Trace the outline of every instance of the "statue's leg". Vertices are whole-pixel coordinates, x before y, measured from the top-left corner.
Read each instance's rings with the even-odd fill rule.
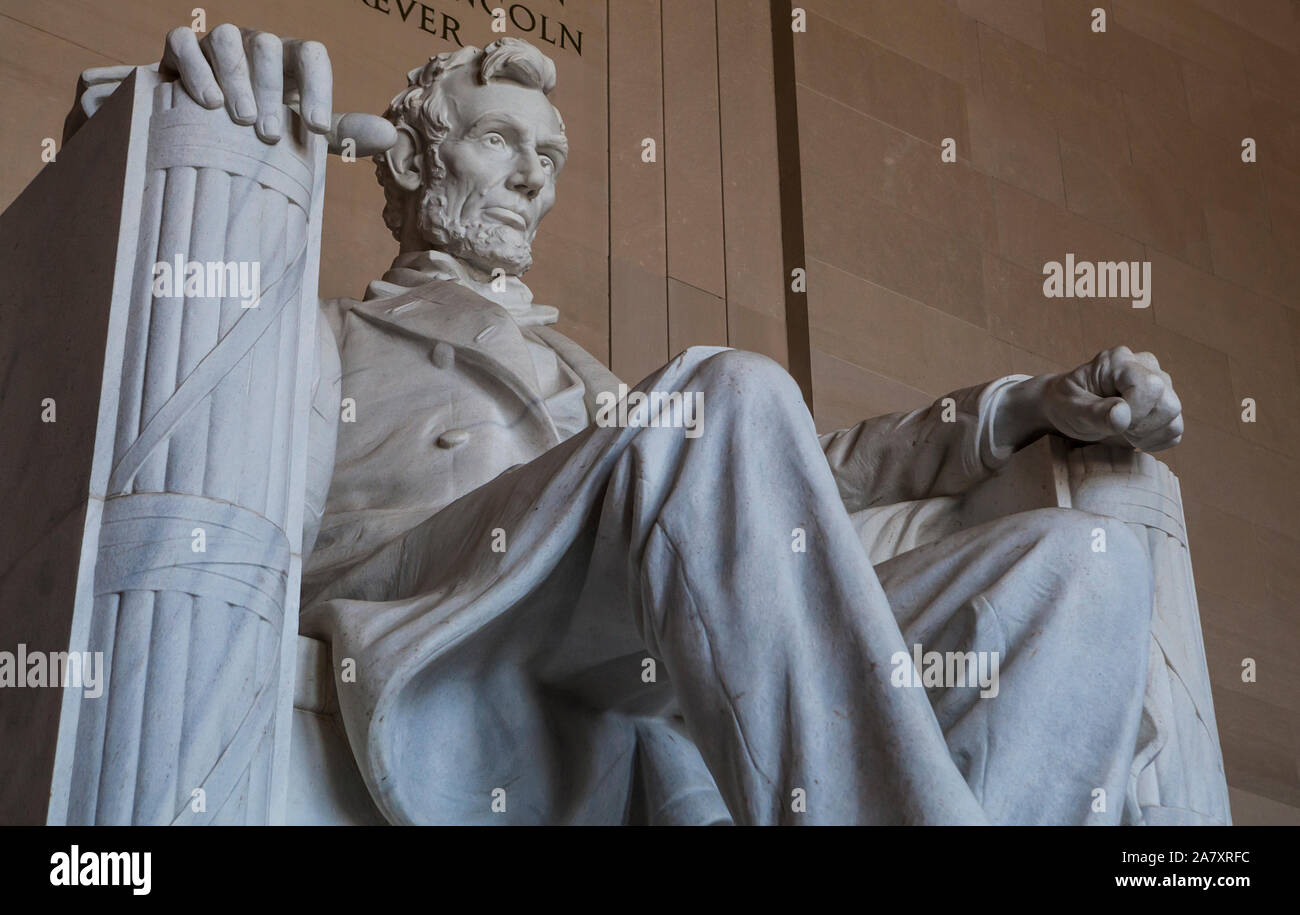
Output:
[[[765,357],[730,350],[700,359],[688,350],[655,384],[703,394],[702,435],[687,439],[680,430],[642,429],[620,439],[621,450],[604,490],[590,573],[584,604],[628,605],[648,649],[666,668],[688,728],[738,823],[980,823],[986,818],[952,760],[924,691],[890,686],[891,659],[908,647],[845,510],[798,388],[786,372]]]
[[[993,823],[1113,824],[1120,823],[1142,716],[1152,600],[1152,574],[1145,550],[1125,523],[1069,509],[1045,509],[1010,516],[942,539],[903,554],[876,567],[909,647],[920,644],[922,651],[998,653],[997,693],[981,698],[981,689],[942,687],[928,690],[953,756]]]
[[[738,823],[982,823],[988,820],[952,757],[925,691],[890,685],[897,657],[910,651],[840,496],[798,387],[780,365],[753,353],[702,348],[689,350],[638,386],[638,391],[703,395],[698,428],[596,425],[462,497],[328,586],[303,618],[304,631],[330,640],[335,658],[351,658],[359,674],[354,684],[336,679],[342,717],[373,798],[391,822],[608,822],[624,809],[620,773],[630,764],[628,716],[662,713],[665,695],[674,701],[733,818]],[[700,781],[686,764],[661,794],[670,798]],[[488,807],[491,792],[508,785],[509,802],[498,815]],[[646,653],[658,662],[653,686],[641,680]],[[506,551],[488,549],[495,530],[509,533]]]

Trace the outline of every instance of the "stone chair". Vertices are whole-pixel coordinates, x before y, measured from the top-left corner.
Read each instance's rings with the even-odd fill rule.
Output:
[[[296,126],[279,145],[266,146],[220,111],[206,112],[148,68],[137,68],[0,218],[2,363],[9,375],[0,398],[0,461],[12,471],[0,492],[10,523],[0,532],[0,645],[105,653],[112,676],[101,698],[85,698],[80,689],[0,691],[0,823],[379,823],[337,717],[328,645],[297,635],[311,354],[315,340],[325,148],[286,107],[283,122]],[[1150,551],[1157,581],[1147,708],[1134,784],[1132,822],[1159,822],[1161,809],[1184,806],[1208,822],[1228,822],[1226,787],[1221,777],[1193,799],[1163,794],[1161,748],[1175,744],[1205,772],[1222,770],[1177,479],[1154,458],[1050,439],[1020,453],[1003,471],[963,498],[930,499],[861,513],[854,519],[874,563],[963,527],[1032,507],[1069,506],[1119,518],[1139,530]],[[196,261],[259,260],[263,265],[259,304],[248,309],[230,294],[198,301],[154,294],[152,267],[177,251]],[[41,421],[47,399],[57,408],[57,422]]]
[[[1207,825],[1228,825],[1231,818],[1178,478],[1168,466],[1151,455],[1103,445],[1082,445],[1053,434],[1016,454],[1004,469],[962,497],[941,497],[870,510],[854,516],[859,532],[874,564],[955,531],[1018,512],[1047,507],[1069,508],[1118,519],[1132,528],[1148,551],[1154,574],[1154,601],[1146,688],[1138,754],[1133,767],[1125,822],[1159,825],[1170,815],[1175,822],[1199,821]],[[1204,780],[1187,780],[1167,775],[1176,764],[1206,775]],[[1161,753],[1166,747],[1177,748],[1177,753]]]

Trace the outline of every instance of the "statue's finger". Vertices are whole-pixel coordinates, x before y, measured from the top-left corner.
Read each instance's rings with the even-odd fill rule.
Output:
[[[251,64],[252,87],[257,109],[256,131],[260,139],[269,143],[276,143],[282,136],[281,110],[284,102],[283,45],[277,36],[264,32],[257,32],[246,37],[247,55]]]
[[[1132,418],[1135,422],[1144,418],[1154,409],[1167,389],[1164,379],[1136,362],[1129,362],[1121,369],[1116,380],[1119,393],[1130,405],[1132,412]]]
[[[257,105],[254,98],[248,63],[241,34],[237,28],[230,24],[223,24],[210,31],[200,43],[200,47],[211,63],[213,72],[225,96],[227,110],[232,120],[241,125],[253,125],[257,115]]]
[[[313,41],[300,41],[295,39],[284,41],[285,66],[295,80],[299,94],[300,112],[309,129],[315,133],[327,134],[332,126],[332,72],[327,51],[321,43]]]
[[[1116,390],[1121,391],[1135,386],[1151,373],[1147,367],[1134,358],[1134,354],[1129,353],[1126,357],[1113,360],[1110,365],[1110,379]]]
[[[92,86],[109,83],[116,84],[121,82],[129,76],[132,70],[137,69],[132,65],[113,65],[113,66],[90,68],[82,72],[81,79],[87,86]]]
[[[397,131],[393,124],[385,118],[365,113],[347,113],[333,116],[333,126],[328,135],[330,152],[337,154],[349,152],[359,157],[368,157],[388,149],[397,141]]]
[[[1136,435],[1144,435],[1164,427],[1181,415],[1182,409],[1181,401],[1171,387],[1166,387],[1164,391],[1150,412],[1144,416],[1136,418],[1130,429],[1130,433]]]
[[[89,86],[81,95],[80,102],[83,110],[89,116],[97,112],[101,104],[116,91],[120,83],[103,83]]]
[[[1138,363],[1150,371],[1158,374],[1162,373],[1157,357],[1149,351],[1133,352],[1130,358]]]
[[[1134,446],[1146,452],[1154,452],[1173,447],[1181,441],[1184,430],[1183,418],[1179,415],[1167,425],[1154,431],[1147,435],[1131,441]]]
[[[1092,361],[1080,369],[1086,369],[1091,383],[1089,387],[1100,396],[1108,396],[1117,393],[1118,388],[1116,378],[1121,368],[1128,363],[1133,352],[1126,346],[1121,345],[1099,352]]]
[[[170,31],[166,37],[160,72],[166,74],[176,74],[190,97],[208,109],[220,107],[224,100],[224,95],[218,84],[207,59],[200,48],[194,32],[189,27],[179,27]]]

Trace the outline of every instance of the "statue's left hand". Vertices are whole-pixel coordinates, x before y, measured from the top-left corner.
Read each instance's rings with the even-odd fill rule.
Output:
[[[1075,440],[1131,446],[1149,453],[1178,445],[1183,432],[1181,405],[1169,374],[1162,370],[1155,356],[1148,352],[1135,353],[1125,345],[1100,352],[1089,362],[1066,374],[1049,376],[1042,393],[1043,416],[1052,430]]]
[[[993,437],[997,443],[1018,450],[1042,435],[1054,432],[1079,441],[1126,446],[1150,452],[1173,447],[1181,440],[1183,429],[1181,406],[1168,373],[1162,370],[1155,356],[1148,352],[1135,353],[1124,345],[1100,352],[1091,361],[1066,374],[1037,376],[1009,387],[1000,399],[993,422]]]

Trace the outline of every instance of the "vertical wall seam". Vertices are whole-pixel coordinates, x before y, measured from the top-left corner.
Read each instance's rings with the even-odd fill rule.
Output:
[[[606,203],[607,229],[606,241],[607,249],[607,345],[606,364],[612,368],[613,359],[614,313],[613,295],[614,289],[613,253],[614,255],[612,210],[613,164],[611,54],[611,40],[612,36],[610,0],[606,0],[606,39],[605,43],[606,63],[606,78],[605,82],[606,96],[606,160],[607,170]]]
[[[722,112],[723,96],[721,89],[721,69],[722,65],[719,22],[720,12],[718,0],[714,0],[715,28],[715,75],[717,87],[718,145],[722,248],[722,278],[724,329],[724,338],[728,347],[733,345],[730,330],[730,306],[727,267],[727,250],[726,229],[727,219],[726,196],[726,172],[724,150],[725,136]]]
[[[809,410],[813,410],[813,399],[807,294],[795,292],[791,284],[791,270],[804,268],[806,289],[806,265],[794,43],[794,35],[791,26],[793,8],[790,0],[770,0],[774,93],[776,120],[781,231],[784,268],[783,282],[789,371],[800,386]]]
[[[670,359],[676,354],[672,352],[671,319],[672,312],[669,255],[668,182],[666,165],[667,149],[666,120],[666,109],[668,104],[664,47],[664,11],[663,0],[659,0],[660,51],[661,133],[657,161],[661,172],[663,189],[664,239],[664,272],[666,348]]]

